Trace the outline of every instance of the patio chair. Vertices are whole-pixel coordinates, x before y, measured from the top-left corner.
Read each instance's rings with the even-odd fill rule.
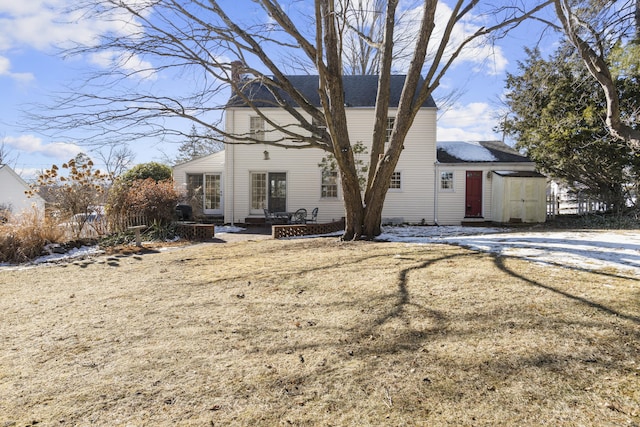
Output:
[[[274,223],[274,219],[275,219],[273,215],[268,209],[264,208],[265,222],[265,224],[270,225],[271,225]]]
[[[307,210],[303,208],[299,208],[293,215],[291,219],[291,223],[294,224],[306,224]]]
[[[316,207],[312,210],[311,217],[305,220],[308,222],[317,223],[318,207]]]

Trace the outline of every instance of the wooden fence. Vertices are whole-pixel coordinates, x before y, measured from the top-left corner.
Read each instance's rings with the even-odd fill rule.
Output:
[[[112,233],[125,232],[129,227],[133,227],[143,225],[150,225],[149,219],[146,215],[133,213],[132,214],[109,218],[109,229]]]
[[[605,212],[609,207],[606,203],[600,200],[580,194],[576,194],[571,197],[562,197],[552,194],[547,196],[547,217],[554,218],[558,215],[581,215],[589,213]]]

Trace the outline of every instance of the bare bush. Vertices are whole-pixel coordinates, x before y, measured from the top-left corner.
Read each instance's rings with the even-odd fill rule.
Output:
[[[28,261],[41,255],[46,245],[50,243],[58,243],[64,241],[64,230],[57,223],[54,219],[44,216],[35,208],[24,212],[21,217],[21,221],[10,221],[0,225],[0,262],[18,263]]]

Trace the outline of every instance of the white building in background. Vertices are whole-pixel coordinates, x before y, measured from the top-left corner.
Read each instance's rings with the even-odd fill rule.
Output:
[[[0,211],[9,212],[13,217],[18,218],[25,210],[35,208],[44,215],[45,206],[45,202],[43,198],[37,194],[32,197],[28,197],[26,193],[30,188],[26,182],[11,168],[7,165],[0,165]]]

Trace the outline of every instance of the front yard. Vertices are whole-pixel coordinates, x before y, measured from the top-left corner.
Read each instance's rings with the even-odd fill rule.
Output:
[[[273,240],[199,244],[185,248],[116,254],[59,265],[0,271],[0,396],[0,425],[218,425],[322,425],[327,426],[378,425],[640,425],[640,284],[637,277],[614,271],[589,272],[576,268],[540,265],[510,257],[481,253],[446,245],[409,245],[402,243],[338,243],[334,237],[303,240]]]

